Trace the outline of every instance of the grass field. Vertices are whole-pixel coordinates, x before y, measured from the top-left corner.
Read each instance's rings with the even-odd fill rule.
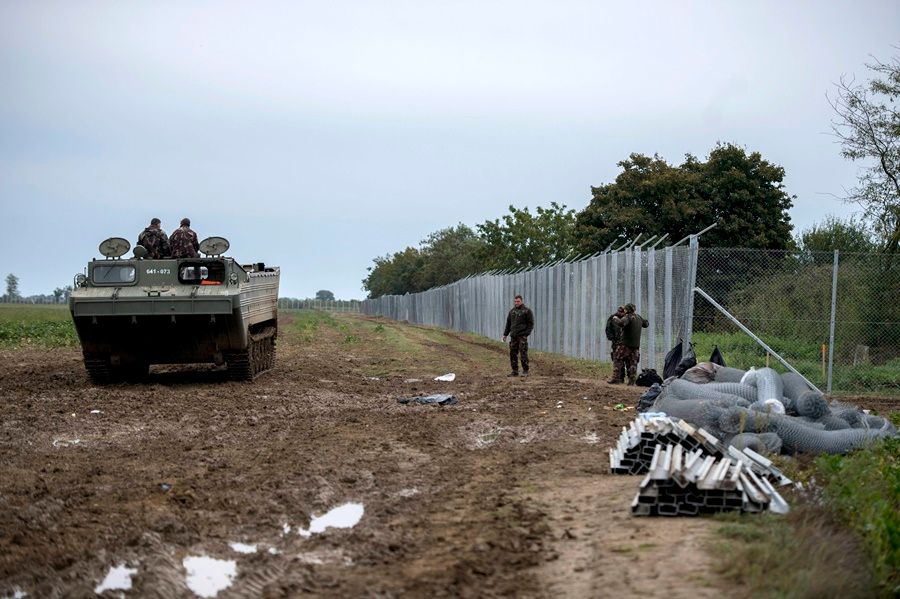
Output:
[[[836,356],[833,372],[833,390],[838,394],[867,395],[865,394],[900,396],[900,356],[881,364],[860,364],[856,366],[841,362]],[[695,332],[691,338],[699,361],[706,360],[717,345],[729,366],[746,369],[752,366],[759,367],[766,364],[766,352],[745,333],[713,333]],[[765,338],[766,343],[806,377],[824,389],[826,377],[823,373],[821,354],[821,345],[790,338]],[[787,371],[774,357],[770,357],[768,365],[780,372]]]
[[[13,348],[21,346],[42,347],[46,348],[78,346],[78,340],[71,315],[66,305],[0,304],[0,348]]]

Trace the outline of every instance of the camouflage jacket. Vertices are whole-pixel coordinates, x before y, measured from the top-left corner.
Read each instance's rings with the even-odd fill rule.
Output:
[[[634,312],[621,317],[613,317],[613,323],[623,328],[622,338],[621,342],[624,347],[635,349],[640,347],[642,328],[648,328],[650,322]]]
[[[196,233],[188,227],[183,226],[173,231],[169,239],[173,258],[194,258],[198,257],[199,244]]]
[[[137,244],[142,246],[148,251],[148,257],[155,259],[167,258],[170,254],[170,244],[169,239],[165,232],[160,228],[156,227],[146,227],[138,236]]]
[[[530,335],[534,326],[534,317],[532,311],[523,304],[519,308],[515,307],[511,309],[507,317],[503,335],[515,337],[526,337]]]

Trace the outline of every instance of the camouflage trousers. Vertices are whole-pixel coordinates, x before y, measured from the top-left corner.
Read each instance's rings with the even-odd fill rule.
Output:
[[[621,344],[615,348],[613,355],[613,380],[623,381],[626,373],[630,382],[634,381],[637,373],[637,366],[640,360],[640,352],[639,348],[631,348]]]
[[[527,373],[529,369],[528,352],[528,344],[527,337],[523,336],[518,337],[511,337],[509,347],[510,345],[510,364],[513,372],[519,372],[518,363],[520,357],[521,359],[522,370]]]

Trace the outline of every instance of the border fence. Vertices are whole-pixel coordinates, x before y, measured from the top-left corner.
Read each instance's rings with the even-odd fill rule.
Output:
[[[389,295],[363,301],[363,312],[371,315],[477,333],[494,338],[502,336],[507,312],[511,306],[514,295],[520,294],[535,314],[535,328],[528,342],[531,348],[587,359],[609,361],[610,345],[604,334],[606,320],[620,304],[634,303],[638,312],[649,320],[650,328],[642,337],[642,363],[651,365],[661,372],[664,354],[678,339],[689,334],[693,271],[696,265],[697,245],[695,237],[689,246],[669,247],[661,249],[636,247],[517,271],[488,272],[423,292],[401,296]]]
[[[529,341],[532,348],[586,359],[610,361],[610,347],[604,333],[606,319],[620,304],[635,303],[638,312],[650,321],[650,328],[642,335],[641,366],[655,368],[661,373],[666,352],[681,339],[694,343],[698,361],[705,361],[717,345],[729,365],[744,368],[768,365],[783,371],[779,356],[824,392],[900,394],[900,257],[881,254],[781,251],[718,248],[700,248],[696,234],[686,246],[630,248],[532,268],[480,274],[420,293],[383,296],[362,301],[363,313],[499,338],[514,295],[520,294],[535,314],[535,328]],[[772,355],[695,290],[703,291],[774,350]]]

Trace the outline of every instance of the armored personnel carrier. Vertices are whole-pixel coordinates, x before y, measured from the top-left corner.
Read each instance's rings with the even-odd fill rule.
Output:
[[[147,376],[151,364],[213,363],[226,366],[231,380],[251,380],[274,365],[277,330],[277,303],[280,269],[259,263],[242,265],[224,254],[229,248],[228,240],[211,236],[200,243],[201,258],[149,259],[145,247],[135,245],[133,258],[121,258],[130,250],[130,243],[124,238],[109,238],[99,245],[103,259],[91,259],[85,272],[76,275],[69,305],[82,347],[86,370],[95,383],[140,380]]]

